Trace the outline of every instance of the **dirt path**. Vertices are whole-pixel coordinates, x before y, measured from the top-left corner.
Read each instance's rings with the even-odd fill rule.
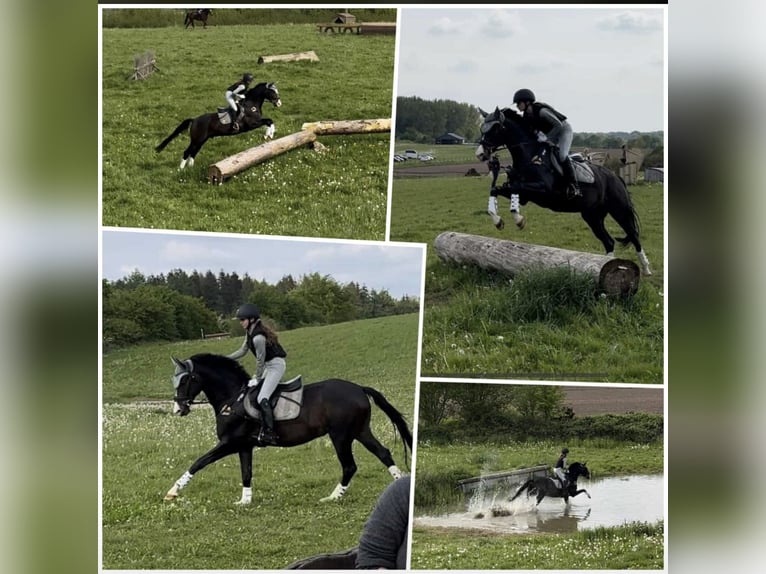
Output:
[[[413,167],[398,167],[394,169],[393,174],[394,178],[401,177],[433,177],[456,176],[465,177],[467,172],[473,169],[481,176],[488,176],[488,170],[487,165],[477,161],[472,163],[452,165],[429,165]]]

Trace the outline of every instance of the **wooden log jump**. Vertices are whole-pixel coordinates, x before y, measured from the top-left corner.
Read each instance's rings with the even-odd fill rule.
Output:
[[[385,118],[381,119],[353,120],[325,121],[302,123],[302,130],[309,130],[319,135],[334,135],[364,133],[382,133],[391,131],[391,118]]]
[[[475,264],[482,268],[501,272],[513,276],[521,272],[536,269],[546,269],[562,267],[589,274],[595,278],[600,291],[608,295],[633,295],[637,290],[640,277],[640,270],[637,264],[629,260],[550,247],[448,231],[440,234],[434,242],[434,247],[439,257],[446,262]]]
[[[319,61],[317,54],[312,50],[311,51],[287,54],[279,55],[260,56],[258,59],[258,64],[286,61],[298,61],[302,60]]]
[[[469,493],[483,486],[491,489],[503,486],[511,486],[536,477],[543,477],[548,476],[548,468],[545,464],[532,467],[509,471],[504,471],[461,480],[458,481],[458,485],[463,493]]]
[[[226,158],[208,167],[208,183],[222,184],[225,179],[252,166],[263,162],[289,150],[314,142],[317,136],[313,131],[305,130],[267,142]]]

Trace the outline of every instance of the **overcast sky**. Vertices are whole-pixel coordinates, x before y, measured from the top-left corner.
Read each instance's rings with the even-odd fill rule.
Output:
[[[146,275],[166,274],[173,269],[205,272],[209,270],[217,275],[222,270],[226,273],[236,272],[241,276],[247,273],[251,278],[274,284],[289,273],[296,279],[303,275],[314,273],[331,276],[341,285],[352,281],[376,290],[385,290],[396,299],[405,295],[421,297],[423,248],[416,244],[379,243],[240,236],[213,236],[202,234],[109,230],[103,230],[102,277],[112,281],[124,277],[137,270]]]
[[[664,129],[664,35],[664,9],[627,7],[622,9],[596,7],[564,8],[477,8],[469,6],[465,9],[402,9],[401,16],[397,95],[417,96],[427,100],[447,99],[479,106],[486,110],[511,106],[513,93],[520,88],[531,88],[539,101],[547,102],[567,116],[575,132],[654,131]]]

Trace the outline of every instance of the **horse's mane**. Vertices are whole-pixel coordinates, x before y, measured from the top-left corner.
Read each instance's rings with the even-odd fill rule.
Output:
[[[241,379],[249,379],[250,376],[243,366],[239,362],[224,355],[208,353],[200,353],[191,357],[192,364],[211,368],[217,371],[224,370],[228,371],[233,375]]]

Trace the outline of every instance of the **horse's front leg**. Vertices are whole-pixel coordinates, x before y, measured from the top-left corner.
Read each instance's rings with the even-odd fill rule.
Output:
[[[487,212],[491,217],[494,225],[496,229],[500,230],[504,229],[504,220],[498,215],[497,210],[497,188],[493,188],[490,192],[488,203]]]
[[[252,500],[252,456],[253,454],[252,447],[250,447],[239,451],[239,455],[242,485],[242,492],[241,499],[235,504],[243,505],[250,504]]]
[[[191,466],[174,484],[164,497],[165,500],[171,501],[177,498],[179,491],[186,486],[187,486],[194,474],[205,467],[214,462],[237,451],[236,447],[230,443],[219,443],[215,447],[196,460]]]
[[[519,195],[517,194],[511,194],[510,201],[510,211],[519,230],[525,229],[526,220],[524,216],[520,214]]]
[[[261,121],[268,126],[263,139],[272,139],[274,135],[275,131],[275,124],[271,119],[265,118]]]
[[[580,493],[584,493],[587,495],[590,500],[591,496],[585,489],[579,489],[571,496],[573,497],[579,495]]]

